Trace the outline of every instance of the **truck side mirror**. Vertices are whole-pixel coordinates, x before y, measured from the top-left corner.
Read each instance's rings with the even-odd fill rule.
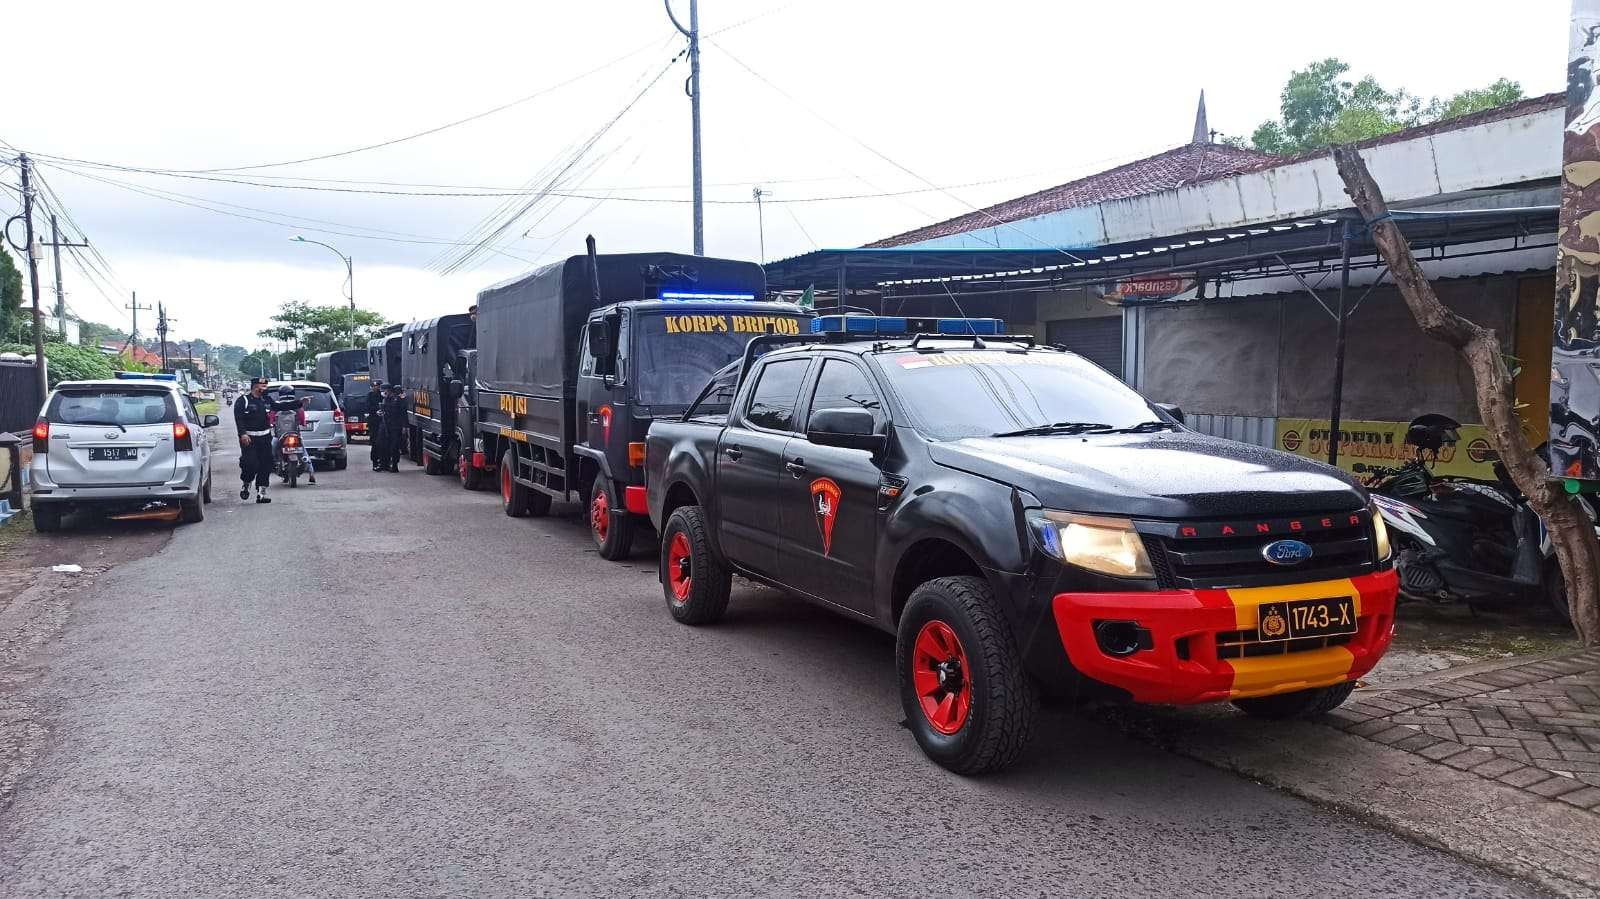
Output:
[[[604,377],[614,374],[615,368],[615,349],[612,345],[610,323],[603,318],[590,320],[586,326],[587,345],[590,356],[595,360],[595,373]]]
[[[1155,403],[1154,405],[1168,416],[1179,424],[1186,424],[1184,411],[1178,406],[1173,404],[1161,403]]]
[[[887,436],[876,433],[874,417],[870,411],[857,408],[830,408],[811,412],[805,439],[817,445],[869,450],[874,453],[882,451],[887,443]]]

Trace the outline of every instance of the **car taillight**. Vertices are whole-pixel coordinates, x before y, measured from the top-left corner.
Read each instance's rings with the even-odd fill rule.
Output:
[[[49,423],[41,417],[32,429],[33,453],[48,453]]]
[[[333,413],[333,420],[337,423],[341,423],[345,421],[345,416],[341,409],[335,409]]]
[[[178,450],[193,450],[191,431],[185,423],[180,421],[173,423],[173,433],[175,448]]]

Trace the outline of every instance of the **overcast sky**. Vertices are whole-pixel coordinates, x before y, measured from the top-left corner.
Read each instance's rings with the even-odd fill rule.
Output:
[[[477,289],[546,261],[581,252],[588,232],[604,251],[691,249],[687,63],[668,64],[683,45],[657,2],[638,0],[496,3],[76,3],[15,4],[5,15],[10,86],[0,117],[0,140],[40,156],[41,174],[113,269],[104,295],[72,264],[65,271],[69,305],[84,318],[126,326],[126,290],[169,306],[175,336],[262,346],[255,333],[282,300],[340,303],[344,265],[328,250],[288,241],[297,232],[354,256],[356,302],[397,321],[466,308]],[[1510,76],[1532,96],[1563,86],[1569,4],[1565,1],[1419,3],[1355,0],[1339,4],[1137,2],[1098,4],[1012,0],[702,0],[705,177],[707,205],[706,253],[754,259],[760,254],[753,186],[771,190],[764,217],[767,259],[862,243],[1187,142],[1199,90],[1205,89],[1212,128],[1241,135],[1277,113],[1278,91],[1291,70],[1332,55],[1386,84],[1431,97]],[[437,271],[508,198],[383,195],[345,189],[452,192],[544,186],[560,171],[565,198],[546,197],[506,231],[497,251],[447,276]],[[180,178],[50,161],[49,156],[164,170],[215,170],[284,162],[389,141],[549,90],[531,100],[428,136],[322,161]],[[0,191],[0,214],[15,214],[16,193]],[[807,199],[921,191],[914,194],[812,202]],[[577,151],[644,92],[584,154]]]

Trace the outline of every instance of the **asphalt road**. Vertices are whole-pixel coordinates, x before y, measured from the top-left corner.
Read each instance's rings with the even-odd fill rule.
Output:
[[[73,595],[61,632],[22,659],[16,698],[39,711],[49,730],[0,820],[0,895],[438,895],[444,894],[903,895],[1523,895],[1529,887],[1263,787],[1143,745],[1065,713],[1051,713],[1024,763],[1001,776],[963,780],[925,761],[900,723],[890,638],[763,590],[740,585],[725,624],[694,630],[670,621],[647,553],[623,565],[598,559],[576,517],[506,519],[493,493],[471,493],[402,462],[402,474],[372,474],[360,447],[349,469],[293,491],[274,486],[271,506],[239,503],[231,458],[218,456],[216,501],[203,524],[181,527],[163,551],[113,568]]]

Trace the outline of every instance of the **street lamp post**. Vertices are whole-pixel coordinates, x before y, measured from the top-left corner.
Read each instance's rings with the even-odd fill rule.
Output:
[[[347,268],[347,295],[349,303],[348,346],[355,347],[354,333],[355,327],[355,308],[353,292],[353,259],[332,246],[322,242],[308,239],[300,235],[294,235],[290,241],[318,245],[333,251],[345,264]]]

